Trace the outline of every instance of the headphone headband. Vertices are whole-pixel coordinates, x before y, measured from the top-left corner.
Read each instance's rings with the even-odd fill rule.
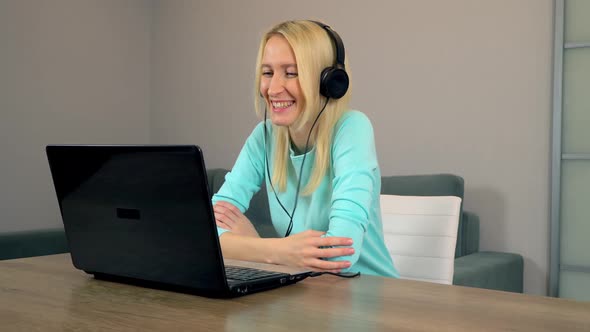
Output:
[[[338,34],[329,26],[321,22],[317,21],[310,21],[321,27],[327,32],[331,39],[334,43],[336,48],[336,64],[341,65],[343,69],[344,67],[345,53],[344,46],[342,40]]]

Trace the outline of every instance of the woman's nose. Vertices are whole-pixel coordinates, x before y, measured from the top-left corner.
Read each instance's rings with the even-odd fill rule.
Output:
[[[284,81],[277,75],[275,75],[271,78],[268,90],[268,94],[271,96],[277,95],[284,91]]]

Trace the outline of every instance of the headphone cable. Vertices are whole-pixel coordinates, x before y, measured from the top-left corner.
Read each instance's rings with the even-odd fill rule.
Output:
[[[309,141],[314,127],[319,119],[319,118],[324,111],[328,103],[330,98],[326,98],[326,101],[323,106],[320,112],[319,112],[310,129],[306,142],[303,159],[301,164],[299,173],[294,206],[292,211],[290,214],[281,202],[272,183],[270,175],[270,171],[268,159],[267,149],[267,145],[268,135],[266,126],[267,110],[267,104],[265,101],[264,122],[263,124],[264,128],[264,142],[265,146],[264,153],[265,151],[266,171],[267,177],[272,190],[277,201],[290,220],[285,235],[285,237],[289,236],[292,230],[293,226],[293,218],[297,207],[299,194],[301,183],[303,169],[305,161],[307,154],[307,149],[309,145]]]
[[[343,278],[352,278],[359,277],[361,276],[361,272],[343,272],[339,273],[329,272],[312,272],[310,275],[310,277],[316,277],[327,274],[327,275],[331,275]]]

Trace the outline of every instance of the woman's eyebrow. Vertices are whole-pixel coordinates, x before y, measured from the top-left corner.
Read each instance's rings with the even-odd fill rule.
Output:
[[[292,67],[296,69],[297,68],[297,64],[291,63],[287,63],[283,64],[278,65],[282,68],[288,68]],[[262,63],[261,66],[262,67],[272,68],[273,66],[270,64]]]

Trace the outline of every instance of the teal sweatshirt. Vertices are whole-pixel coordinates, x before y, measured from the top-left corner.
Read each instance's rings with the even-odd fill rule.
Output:
[[[381,177],[375,147],[373,130],[370,120],[360,111],[349,111],[344,113],[337,123],[334,130],[331,148],[331,165],[320,185],[311,195],[305,196],[300,195],[293,221],[292,235],[310,229],[327,232],[325,236],[352,237],[355,255],[336,257],[329,260],[348,260],[352,264],[346,271],[390,277],[399,277],[384,243],[380,207]],[[260,123],[253,131],[246,141],[232,169],[225,177],[225,182],[213,198],[213,204],[220,200],[230,202],[244,213],[248,208],[252,196],[260,190],[262,181],[266,181],[266,185],[272,222],[278,234],[283,236],[286,232],[290,219],[277,201],[266,176],[264,133],[264,124]],[[285,192],[279,192],[276,183],[275,188],[281,202],[290,214],[295,202],[295,195],[303,154],[297,155],[291,149],[290,158],[292,164],[287,181],[287,188]],[[301,188],[305,188],[311,173],[315,160],[315,147],[307,153],[303,170]],[[272,173],[274,148],[272,144],[273,130],[268,119],[267,128],[270,147],[268,156],[269,168]],[[228,230],[218,228],[219,236]]]

